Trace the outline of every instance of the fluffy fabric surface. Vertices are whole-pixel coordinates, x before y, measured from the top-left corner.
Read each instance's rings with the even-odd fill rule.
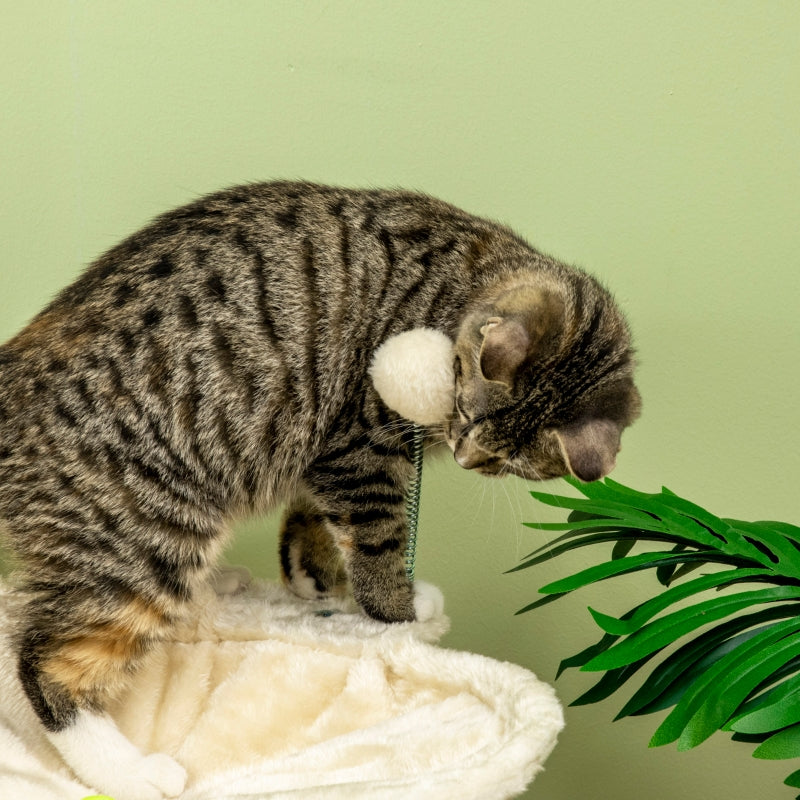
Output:
[[[563,724],[562,710],[551,688],[525,669],[473,654],[443,649],[434,644],[448,627],[442,614],[424,623],[385,625],[364,617],[348,600],[310,602],[293,597],[282,586],[256,583],[240,594],[218,597],[210,589],[198,604],[197,619],[173,640],[160,645],[111,712],[121,729],[142,751],[172,754],[188,771],[189,781],[181,800],[369,798],[483,800],[512,797],[522,792],[543,765]],[[45,800],[79,800],[95,791],[76,782],[47,741],[18,683],[10,639],[16,599],[5,587],[0,587],[0,797]]]

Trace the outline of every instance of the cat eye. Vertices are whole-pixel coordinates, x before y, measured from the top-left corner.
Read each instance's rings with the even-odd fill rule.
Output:
[[[461,400],[462,396],[460,393],[457,393],[455,399],[455,408],[458,413],[462,423],[467,424],[471,422],[471,417],[464,411]]]

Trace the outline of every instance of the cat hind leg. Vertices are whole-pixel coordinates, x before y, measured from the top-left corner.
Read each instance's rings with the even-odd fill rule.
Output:
[[[181,794],[186,781],[186,772],[170,756],[159,754],[145,755],[121,733],[114,722],[102,709],[122,687],[151,644],[170,624],[166,616],[140,598],[124,602],[96,597],[78,603],[61,600],[54,594],[49,599],[38,597],[29,611],[28,625],[20,643],[18,673],[22,686],[45,729],[48,739],[79,779],[96,790],[108,794],[118,800],[160,800]]]
[[[250,585],[252,581],[252,574],[249,569],[243,566],[222,566],[216,568],[211,576],[211,585],[214,591],[217,595],[224,596],[236,595],[246,590]]]

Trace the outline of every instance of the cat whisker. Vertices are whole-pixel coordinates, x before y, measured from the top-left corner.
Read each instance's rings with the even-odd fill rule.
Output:
[[[406,420],[400,419],[402,420],[395,420],[378,427],[371,431],[371,435],[376,436],[383,434],[410,433],[413,429],[413,423],[411,423]]]
[[[525,479],[538,481],[545,480],[539,471],[534,466],[530,459],[522,453],[517,452],[514,456],[509,466],[513,472],[515,465],[519,465],[519,471],[523,474],[519,475]]]

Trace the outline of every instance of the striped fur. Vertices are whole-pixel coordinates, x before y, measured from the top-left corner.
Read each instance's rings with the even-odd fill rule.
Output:
[[[628,329],[609,295],[590,277],[537,252],[508,230],[430,198],[401,191],[357,191],[294,183],[270,183],[228,189],[166,214],[101,257],[0,351],[0,512],[23,571],[23,587],[30,592],[19,634],[21,680],[43,724],[55,732],[68,727],[82,709],[99,711],[156,639],[184,613],[195,584],[207,574],[225,541],[230,519],[287,502],[281,560],[287,582],[304,595],[338,591],[348,578],[356,599],[370,616],[391,622],[414,618],[412,588],[403,571],[405,528],[403,492],[410,473],[408,428],[382,404],[365,376],[373,351],[392,334],[421,325],[439,329],[457,341],[457,409],[429,435],[449,442],[463,463],[490,474],[509,471],[533,478],[593,469],[592,457],[580,461],[582,442],[612,440],[638,413]],[[516,354],[497,335],[495,319],[513,319],[526,345]],[[596,419],[606,420],[587,437],[582,426]]]

